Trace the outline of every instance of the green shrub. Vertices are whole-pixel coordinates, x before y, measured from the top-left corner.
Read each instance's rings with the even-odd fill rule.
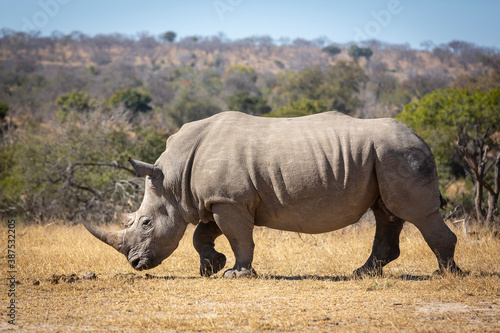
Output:
[[[222,111],[220,107],[212,102],[210,98],[198,96],[189,90],[182,90],[173,105],[167,112],[173,121],[176,127],[180,127],[185,123],[206,118]]]
[[[302,99],[302,100],[295,102],[290,103],[265,115],[265,116],[270,117],[296,117],[310,115],[327,111],[327,109],[322,102],[318,100],[306,99]]]
[[[109,100],[110,106],[115,107],[123,106],[132,111],[134,115],[140,112],[146,112],[152,110],[152,107],[149,105],[152,101],[151,95],[148,93],[135,90],[129,88],[121,91],[117,91],[113,94]]]
[[[250,114],[255,115],[261,115],[269,112],[271,109],[263,98],[259,96],[250,96],[250,94],[247,90],[243,90],[229,97],[228,102],[228,106],[229,110],[239,111]]]
[[[116,211],[136,209],[141,201],[143,180],[136,178],[127,161],[129,156],[149,162],[154,162],[165,148],[165,135],[152,128],[143,128],[134,132],[130,130],[130,123],[117,121],[96,111],[85,115],[74,114],[75,121],[63,123],[56,131],[45,126],[36,126],[27,131],[19,132],[13,143],[0,147],[0,186],[2,190],[0,204],[0,214],[23,215],[26,221],[44,221],[51,218],[73,219],[80,213],[85,213],[95,220],[109,221]]]
[[[2,121],[7,115],[9,109],[9,105],[4,103],[0,103],[0,121]]]
[[[327,53],[332,56],[334,56],[340,53],[341,53],[342,50],[339,47],[332,45],[325,47],[322,50],[322,51]]]
[[[89,73],[93,75],[98,75],[100,74],[100,70],[96,67],[92,65],[91,64],[88,68]]]
[[[94,105],[94,100],[87,94],[82,92],[76,91],[75,91],[62,95],[55,100],[55,105],[61,107],[58,112],[57,117],[60,120],[65,120],[70,112],[74,111],[79,113],[84,112],[90,111]]]

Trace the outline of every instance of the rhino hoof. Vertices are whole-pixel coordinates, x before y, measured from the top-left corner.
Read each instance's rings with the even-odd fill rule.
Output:
[[[382,267],[364,267],[364,266],[357,269],[353,272],[354,277],[358,278],[365,277],[379,277],[383,275],[383,271]]]
[[[217,252],[211,260],[209,259],[205,259],[201,262],[200,267],[200,272],[201,276],[206,277],[208,277],[218,272],[223,269],[226,263],[226,258],[224,254],[220,253]]]
[[[446,269],[439,269],[435,271],[432,273],[432,277],[441,277],[445,276],[449,274],[454,275],[460,277],[464,277],[470,274],[470,272],[464,271],[463,271],[457,266],[454,267]]]
[[[257,274],[253,268],[248,269],[244,268],[242,268],[238,270],[236,269],[231,269],[227,270],[223,273],[224,278],[237,278],[248,277],[248,278],[257,276]]]

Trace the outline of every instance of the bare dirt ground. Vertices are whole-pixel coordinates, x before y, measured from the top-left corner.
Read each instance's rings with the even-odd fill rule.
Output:
[[[432,276],[438,263],[418,231],[411,224],[406,224],[401,237],[401,257],[387,266],[382,277],[353,279],[350,272],[363,264],[369,255],[375,227],[368,223],[321,235],[302,235],[260,228],[255,231],[256,252],[254,266],[259,274],[258,278],[235,280],[220,279],[221,273],[209,279],[198,276],[198,257],[191,243],[193,228],[189,228],[176,252],[157,268],[144,272],[135,272],[121,254],[95,239],[81,226],[70,226],[60,222],[45,226],[16,226],[16,303],[16,326],[9,325],[5,310],[10,299],[7,295],[8,285],[2,283],[0,290],[1,310],[0,331],[55,332],[113,331],[120,332],[150,331],[159,332],[189,331],[246,332],[274,331],[309,332],[351,331],[362,332],[500,332],[500,241],[494,234],[481,230],[472,235],[465,235],[458,229],[454,230],[459,237],[456,256],[457,263],[470,273],[463,277],[450,275]],[[215,246],[229,258],[226,268],[232,266],[234,259],[227,240],[221,237]],[[0,247],[5,249],[7,242],[7,224],[2,222]],[[7,275],[7,259],[4,252],[0,256],[1,273]]]

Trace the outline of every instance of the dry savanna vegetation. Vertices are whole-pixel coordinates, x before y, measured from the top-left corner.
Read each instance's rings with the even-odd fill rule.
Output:
[[[337,43],[322,37],[314,40],[275,40],[265,35],[230,41],[226,36],[188,36],[177,41],[172,30],[158,37],[143,32],[133,36],[118,34],[88,36],[81,32],[42,34],[0,29],[0,222],[0,265],[2,284],[0,291],[0,331],[17,329],[28,332],[133,331],[327,331],[413,331],[436,332],[471,331],[500,331],[500,293],[499,240],[500,216],[500,50],[458,40],[439,45],[426,40],[419,49],[372,40],[359,43]],[[258,116],[292,117],[334,110],[360,118],[395,117],[411,127],[428,143],[435,157],[443,195],[448,202],[449,225],[459,236],[455,261],[469,274],[433,276],[438,262],[418,231],[408,223],[401,236],[401,257],[387,266],[383,276],[352,279],[351,272],[362,265],[370,255],[375,226],[369,218],[352,227],[322,235],[305,235],[258,228],[255,232],[256,250],[254,264],[258,278],[235,280],[221,279],[222,272],[211,278],[199,277],[199,258],[191,243],[194,228],[189,228],[177,251],[160,266],[147,272],[135,272],[122,255],[93,237],[76,220],[82,212],[96,225],[112,220],[115,212],[134,211],[141,204],[144,183],[129,166],[128,156],[152,164],[165,149],[165,140],[186,123],[208,117],[228,109]],[[8,325],[9,283],[7,218],[20,221],[16,228],[16,326]],[[228,241],[221,236],[215,246],[228,257],[227,269],[235,263]],[[462,219],[469,230],[452,221]]]
[[[364,221],[356,225],[328,234],[308,235],[258,228],[255,232],[256,251],[254,265],[260,277],[235,280],[222,279],[220,273],[211,278],[201,278],[198,273],[198,256],[191,243],[194,228],[189,227],[178,249],[156,269],[143,272],[135,272],[121,254],[94,238],[81,226],[58,222],[41,225],[18,225],[16,229],[17,281],[16,291],[18,306],[15,328],[28,332],[109,331],[131,332],[140,331],[301,331],[345,331],[378,332],[404,331],[443,332],[467,331],[484,332],[500,332],[500,269],[498,259],[500,240],[497,234],[481,229],[464,233],[459,224],[449,224],[459,238],[456,254],[457,263],[469,273],[464,276],[447,275],[437,276],[432,273],[437,267],[436,259],[416,228],[407,223],[401,236],[401,257],[386,267],[383,276],[352,279],[351,272],[364,263],[370,253],[374,230],[374,222]],[[227,268],[235,262],[226,238],[220,236],[215,247],[228,256]],[[1,223],[2,249],[7,238],[6,224]],[[2,274],[7,271],[5,251],[1,256]],[[0,330],[12,330],[6,319],[2,318]],[[2,310],[6,304],[6,291],[2,289]]]

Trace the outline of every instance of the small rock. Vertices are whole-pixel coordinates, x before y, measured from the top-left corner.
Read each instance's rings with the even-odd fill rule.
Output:
[[[120,280],[133,281],[137,279],[141,279],[144,278],[140,275],[136,275],[135,273],[119,273],[114,276],[115,279]]]
[[[64,278],[62,279],[67,283],[74,283],[74,282],[79,280],[79,277],[75,274],[70,274],[72,275],[68,276],[63,275]]]
[[[82,275],[82,279],[87,280],[96,280],[97,278],[96,274],[93,272],[86,272]]]
[[[58,284],[60,279],[61,279],[61,276],[54,274],[53,274],[51,278],[48,279],[48,281],[52,284]]]
[[[33,283],[33,285],[38,286],[36,285],[40,285],[40,281],[38,280],[34,280]]]

